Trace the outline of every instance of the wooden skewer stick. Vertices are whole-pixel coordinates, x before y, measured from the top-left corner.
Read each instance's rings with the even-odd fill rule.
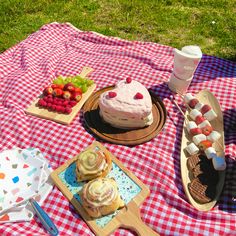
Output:
[[[186,123],[188,123],[189,122],[186,116],[175,100],[173,97],[174,96],[169,97],[171,98],[171,100],[175,105],[183,116]]]
[[[180,97],[184,100],[184,95],[180,93],[177,93]],[[184,102],[185,106],[189,109],[193,109],[185,102]]]

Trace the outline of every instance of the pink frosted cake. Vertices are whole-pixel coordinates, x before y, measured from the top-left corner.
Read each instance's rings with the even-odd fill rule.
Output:
[[[122,80],[118,82],[113,90],[107,91],[100,95],[99,101],[100,115],[104,121],[115,127],[126,129],[141,128],[152,124],[153,120],[152,107],[152,102],[151,97],[147,89],[140,83],[134,80],[127,78],[126,80]]]

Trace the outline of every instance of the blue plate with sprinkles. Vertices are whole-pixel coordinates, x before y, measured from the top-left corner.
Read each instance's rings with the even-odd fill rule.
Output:
[[[74,157],[56,170],[51,174],[52,179],[57,186],[73,205],[77,210],[96,235],[107,235],[112,232],[121,225],[117,217],[116,216],[123,212],[127,210],[127,208],[118,210],[112,214],[96,219],[91,219],[83,208],[80,197],[78,193],[83,187],[86,182],[78,182],[76,176],[75,170],[76,166],[76,161],[77,157]],[[128,207],[131,202],[135,202],[138,207],[145,199],[149,194],[149,189],[135,176],[117,159],[103,146],[99,142],[95,142],[86,149],[101,150],[111,156],[112,162],[112,169],[107,177],[109,178],[113,178],[116,180],[121,198],[122,198]]]

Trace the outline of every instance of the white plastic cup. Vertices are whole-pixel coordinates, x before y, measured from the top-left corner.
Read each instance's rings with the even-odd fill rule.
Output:
[[[184,94],[187,90],[191,82],[194,75],[194,73],[202,57],[202,53],[200,48],[198,46],[194,46],[190,45],[191,46],[186,46],[181,49],[181,51],[177,49],[174,49],[174,66],[168,85],[171,90],[175,92]]]
[[[181,94],[185,94],[188,89],[189,86],[191,82],[193,77],[191,77],[191,78],[187,80],[183,80],[179,78],[175,77],[176,76],[172,73],[168,83],[168,86],[173,92]]]

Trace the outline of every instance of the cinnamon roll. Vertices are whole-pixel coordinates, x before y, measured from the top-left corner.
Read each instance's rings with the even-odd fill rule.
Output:
[[[118,209],[125,206],[124,202],[121,198],[119,193],[117,184],[115,180],[110,178],[99,178],[92,180],[85,184],[79,194],[81,198],[83,207],[86,211],[91,217],[96,218],[112,213]]]
[[[76,163],[76,172],[77,180],[80,181],[90,180],[99,177],[105,177],[110,171],[112,167],[112,161],[109,155],[104,152],[100,150],[97,151],[93,150],[86,150],[79,155],[77,160]]]

